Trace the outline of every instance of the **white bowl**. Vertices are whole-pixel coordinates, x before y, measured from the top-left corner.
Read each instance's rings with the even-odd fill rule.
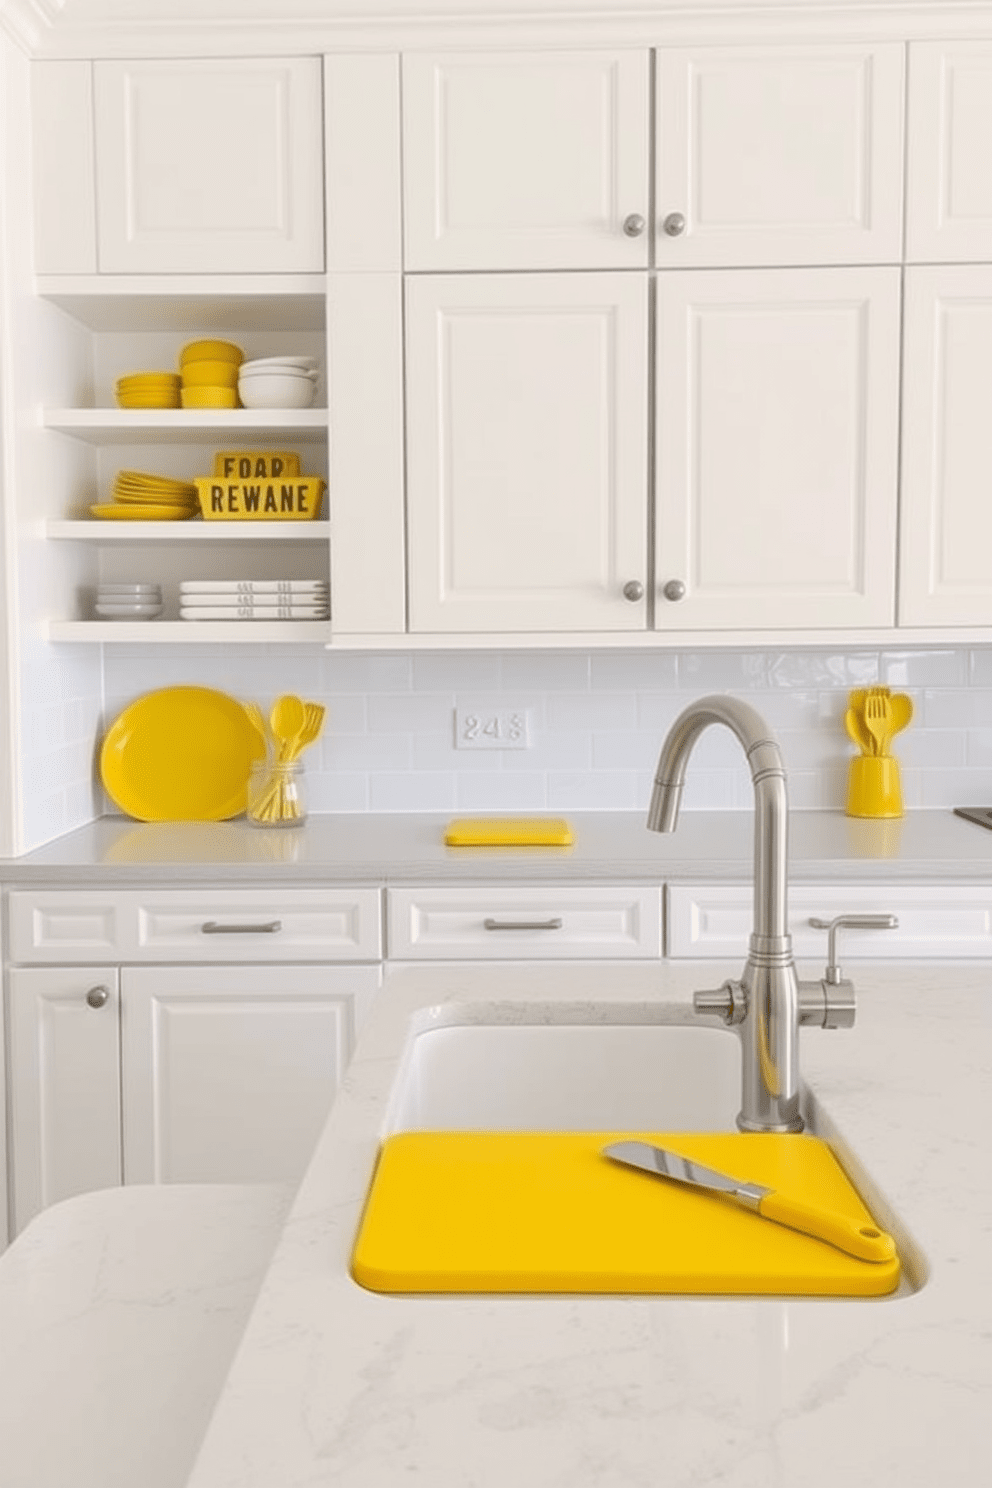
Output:
[[[238,389],[240,399],[245,408],[305,408],[312,405],[315,389],[315,381],[311,377],[282,371],[239,378]]]
[[[239,375],[250,374],[261,370],[280,369],[296,369],[315,373],[318,366],[317,358],[309,356],[290,356],[278,357],[261,358],[242,363],[239,369]]]
[[[98,616],[105,619],[125,620],[130,619],[137,620],[153,618],[161,613],[163,607],[161,602],[147,603],[106,603],[98,601],[95,606],[95,610]]]
[[[156,584],[134,584],[100,583],[98,587],[98,594],[105,597],[117,596],[121,598],[148,599],[161,597],[161,586]]]

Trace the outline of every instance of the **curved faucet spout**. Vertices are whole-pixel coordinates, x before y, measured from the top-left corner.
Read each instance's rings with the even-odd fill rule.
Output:
[[[662,746],[647,821],[649,829],[672,833],[677,824],[688,761],[699,735],[711,724],[722,723],[735,734],[746,754],[754,788],[755,814],[754,847],[754,911],[748,958],[740,980],[744,1009],[740,1029],[743,1051],[741,1128],[748,1130],[796,1131],[804,1125],[799,1115],[798,1074],[799,991],[788,928],[787,899],[788,815],[786,779],[778,742],[759,714],[750,705],[731,697],[712,694],[691,705],[675,720]]]
[[[788,807],[785,770],[776,738],[756,710],[746,703],[732,697],[712,694],[687,707],[672,725],[661,749],[647,820],[649,829],[670,834],[677,826],[688,761],[700,734],[713,723],[723,724],[735,734],[745,751],[755,791],[754,869],[754,934],[763,940],[777,940],[788,935],[787,906]]]

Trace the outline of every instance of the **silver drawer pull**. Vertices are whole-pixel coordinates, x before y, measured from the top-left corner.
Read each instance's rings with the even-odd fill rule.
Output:
[[[202,934],[266,934],[279,932],[282,928],[282,921],[277,919],[268,922],[251,924],[231,924],[214,921],[205,922],[201,927]]]
[[[488,931],[532,931],[557,930],[561,928],[563,923],[561,917],[554,917],[543,921],[500,921],[490,918],[484,920],[484,928]]]

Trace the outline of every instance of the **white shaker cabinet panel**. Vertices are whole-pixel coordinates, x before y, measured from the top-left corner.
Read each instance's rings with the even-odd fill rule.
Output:
[[[126,1182],[298,1182],[310,1157],[353,1049],[355,1036],[380,980],[379,967],[330,968],[318,966],[274,967],[124,968],[123,1077],[124,1173]]]
[[[31,144],[34,179],[34,267],[38,273],[93,273],[97,269],[92,78],[92,65],[86,60],[33,61],[31,65]]]
[[[10,1084],[12,1232],[17,1233],[33,1215],[52,1203],[91,1190],[119,1185],[122,1180],[118,971],[115,967],[14,968],[9,973],[9,1060]]]
[[[319,272],[323,270],[323,135],[320,58],[100,61],[94,64],[94,85],[99,269],[104,273],[185,272]]]
[[[536,51],[415,54],[403,58],[403,137],[405,265],[407,269],[647,267],[649,236],[649,60],[647,51]]]
[[[907,185],[907,259],[913,261],[992,260],[992,171],[988,168],[992,149],[992,42],[970,40],[957,42],[921,42],[909,44]]]
[[[657,266],[662,267],[899,262],[902,242],[903,96],[904,51],[900,44],[795,44],[790,46],[667,48],[657,52],[656,188]]]
[[[904,349],[901,556],[899,621],[904,625],[992,625],[992,498],[992,265],[914,266],[906,271]]]
[[[647,460],[647,283],[641,274],[421,276],[407,284],[407,465],[410,630],[416,632],[635,630],[645,627]]]
[[[897,488],[900,271],[896,268],[689,271],[658,276],[656,625],[659,630],[888,626],[893,624]]]

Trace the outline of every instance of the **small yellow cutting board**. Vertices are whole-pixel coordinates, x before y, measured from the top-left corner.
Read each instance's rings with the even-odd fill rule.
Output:
[[[452,819],[447,826],[443,837],[447,846],[567,846],[573,842],[572,830],[566,819],[554,817],[483,817]]]
[[[666,1147],[723,1172],[872,1224],[873,1218],[825,1142],[807,1135],[596,1132],[458,1132],[397,1133],[383,1144],[352,1255],[352,1276],[368,1290],[398,1293],[676,1293],[865,1296],[886,1294],[898,1287],[899,1259],[877,1263],[859,1260],[824,1242],[764,1219],[727,1198],[621,1166],[601,1154],[607,1143],[631,1138]]]

